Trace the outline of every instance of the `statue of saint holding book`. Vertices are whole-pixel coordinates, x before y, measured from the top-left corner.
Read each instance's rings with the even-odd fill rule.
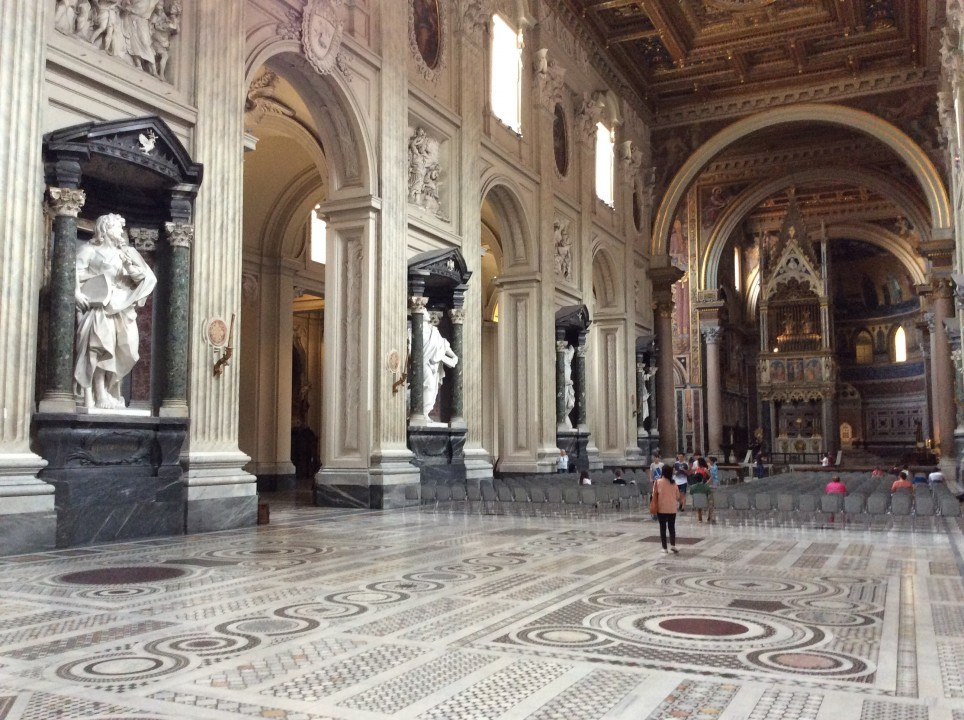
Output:
[[[139,253],[128,244],[124,218],[114,213],[97,217],[93,239],[77,250],[75,299],[78,315],[75,348],[76,361],[74,378],[83,395],[83,403],[87,408],[124,409],[125,402],[121,394],[121,381],[128,375],[139,358],[139,336],[136,318],[136,309],[143,306],[156,284],[156,277]]]

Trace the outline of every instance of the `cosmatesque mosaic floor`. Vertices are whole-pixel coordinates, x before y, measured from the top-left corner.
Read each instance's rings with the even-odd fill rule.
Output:
[[[577,519],[469,516],[413,510],[372,512],[290,508],[273,514],[271,525],[255,529],[0,558],[0,720],[263,718],[287,720],[483,720],[598,720],[684,718],[694,720],[964,720],[964,591],[961,530],[953,523],[928,533],[721,527],[697,524],[691,514],[679,516],[679,556],[662,554],[655,524],[640,515]]]

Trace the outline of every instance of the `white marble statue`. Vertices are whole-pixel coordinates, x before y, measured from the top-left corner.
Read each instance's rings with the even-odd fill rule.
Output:
[[[643,420],[649,417],[649,399],[651,395],[650,388],[650,381],[655,376],[657,368],[654,366],[644,368],[643,375],[642,393],[640,399],[640,403],[639,412]]]
[[[555,269],[556,275],[570,281],[572,274],[572,245],[568,223],[560,220],[555,220],[553,230],[553,239],[555,250]]]
[[[569,417],[575,406],[576,398],[574,383],[572,376],[572,363],[575,352],[575,348],[570,344],[565,351],[564,356],[565,360],[564,367],[565,397],[566,419],[566,423],[571,429],[572,425]]]
[[[85,406],[89,408],[118,409],[126,407],[120,392],[121,382],[139,359],[139,337],[136,319],[136,308],[142,307],[157,283],[155,275],[137,251],[128,245],[124,218],[114,213],[97,218],[93,239],[77,250],[75,299],[78,315],[75,345],[75,381],[83,393]]]
[[[442,337],[436,325],[431,322],[423,322],[423,413],[427,418],[433,409],[445,375],[444,367],[455,367],[459,360],[446,339]]]

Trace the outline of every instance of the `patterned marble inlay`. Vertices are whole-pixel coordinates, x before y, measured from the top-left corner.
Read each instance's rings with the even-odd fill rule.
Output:
[[[929,720],[928,707],[921,705],[898,704],[893,702],[873,700],[865,700],[861,711],[860,720]]]
[[[753,711],[746,720],[771,720],[775,718],[782,720],[816,720],[823,699],[822,695],[800,692],[773,690],[766,691],[755,706]]]
[[[646,720],[669,720],[673,719],[700,720],[715,720],[724,712],[739,688],[735,685],[692,681],[684,681],[648,716]]]

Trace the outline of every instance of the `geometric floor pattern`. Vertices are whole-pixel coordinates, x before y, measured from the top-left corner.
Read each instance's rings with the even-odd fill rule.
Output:
[[[0,558],[0,720],[271,718],[285,720],[484,720],[604,720],[681,718],[695,720],[964,720],[964,538],[957,523],[938,524],[938,533],[710,526],[687,514],[678,519],[680,555],[665,556],[653,538],[657,529],[645,514],[576,519],[474,516],[413,510],[372,512],[307,508],[273,509],[272,525],[250,529]]]

